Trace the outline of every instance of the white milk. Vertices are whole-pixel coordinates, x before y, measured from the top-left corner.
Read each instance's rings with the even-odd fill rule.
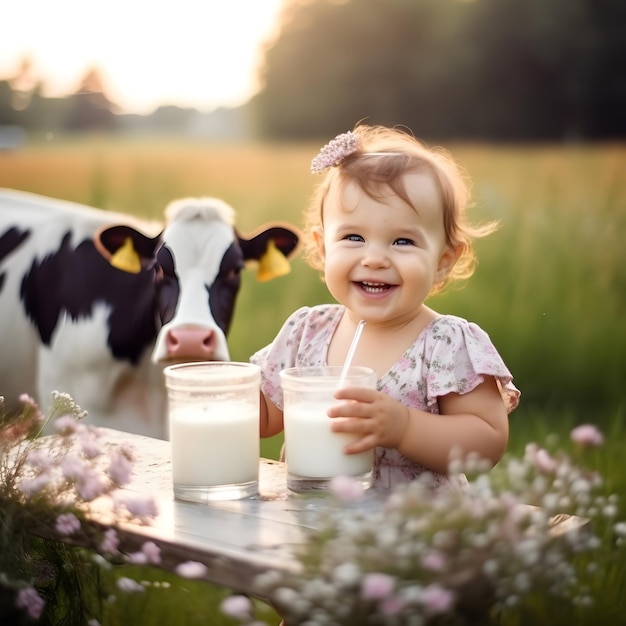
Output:
[[[330,403],[312,404],[308,402],[290,404],[284,415],[286,455],[286,460],[289,473],[308,478],[331,478],[338,475],[358,476],[371,471],[373,460],[373,450],[357,454],[344,454],[343,449],[346,444],[359,438],[359,435],[331,432],[331,422],[338,418],[328,418],[327,409],[338,401],[334,400]]]
[[[258,480],[260,449],[258,408],[247,403],[232,401],[173,408],[170,413],[170,435],[172,450],[172,461],[173,481],[175,485],[198,486],[213,486],[246,483]]]

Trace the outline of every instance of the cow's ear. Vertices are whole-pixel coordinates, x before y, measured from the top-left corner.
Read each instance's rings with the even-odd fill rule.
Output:
[[[247,237],[237,234],[238,238],[246,263],[258,262],[257,280],[266,281],[287,274],[290,270],[289,260],[297,255],[301,238],[300,232],[295,227],[285,224],[275,224],[262,226],[253,234]]]
[[[266,250],[259,261],[257,273],[257,280],[261,282],[265,282],[274,278],[288,274],[291,270],[290,264],[287,258],[277,247],[273,239],[270,239],[267,243]]]
[[[134,248],[132,239],[127,237],[121,247],[113,253],[110,259],[110,264],[114,267],[122,271],[129,273],[139,273],[141,270],[141,261],[138,253]]]
[[[94,246],[111,265],[122,271],[130,273],[139,273],[141,269],[150,265],[154,260],[156,252],[161,244],[161,235],[151,238],[128,225],[115,225],[102,228],[94,235]]]

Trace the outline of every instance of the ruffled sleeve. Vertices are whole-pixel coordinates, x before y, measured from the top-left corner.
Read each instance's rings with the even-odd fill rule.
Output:
[[[426,338],[423,365],[427,404],[432,409],[436,409],[438,398],[452,392],[460,394],[468,393],[484,381],[484,376],[493,376],[496,380],[508,413],[517,407],[519,402],[520,392],[512,383],[512,376],[490,339],[487,333],[475,324],[454,316],[442,316],[433,322]]]

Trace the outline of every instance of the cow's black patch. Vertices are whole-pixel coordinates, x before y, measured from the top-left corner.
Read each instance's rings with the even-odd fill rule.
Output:
[[[174,260],[170,249],[164,245],[159,248],[156,253],[158,277],[156,281],[157,285],[157,310],[161,324],[166,324],[173,318],[177,307],[180,292],[179,283],[176,274]]]
[[[157,287],[154,280],[159,272],[156,267],[133,274],[121,271],[111,266],[96,249],[90,238],[73,247],[71,233],[66,231],[58,250],[51,253],[41,260],[35,259],[23,278],[20,293],[27,315],[34,323],[44,344],[49,345],[54,331],[63,315],[67,314],[73,322],[91,317],[95,303],[106,303],[110,308],[108,323],[108,343],[114,357],[136,364],[146,348],[152,345],[157,333]]]
[[[234,242],[227,250],[221,262],[219,271],[212,285],[206,286],[209,297],[209,303],[212,315],[215,321],[225,334],[227,334],[232,320],[235,303],[241,283],[241,272],[244,267],[244,260],[242,251],[238,242]]]
[[[11,227],[0,236],[0,267],[3,261],[21,245],[30,235],[30,230],[20,230],[15,227]],[[0,271],[0,292],[2,291],[6,276],[6,271]]]

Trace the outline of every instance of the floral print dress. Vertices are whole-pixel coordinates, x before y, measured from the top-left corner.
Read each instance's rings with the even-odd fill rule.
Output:
[[[469,392],[484,381],[484,376],[493,376],[497,382],[508,412],[512,411],[518,404],[520,393],[512,383],[512,376],[486,333],[475,324],[453,315],[441,315],[428,324],[402,356],[377,382],[377,389],[400,401],[405,405],[438,414],[438,398],[452,392],[463,394]],[[340,304],[324,304],[316,306],[300,308],[289,317],[271,344],[252,355],[250,360],[262,368],[262,391],[269,400],[282,410],[283,401],[279,372],[290,367],[327,365],[328,346],[346,309]],[[412,480],[428,469],[407,458],[394,449],[378,447],[375,452],[372,485],[379,487],[389,487]],[[445,478],[441,475],[434,475],[441,481]]]

